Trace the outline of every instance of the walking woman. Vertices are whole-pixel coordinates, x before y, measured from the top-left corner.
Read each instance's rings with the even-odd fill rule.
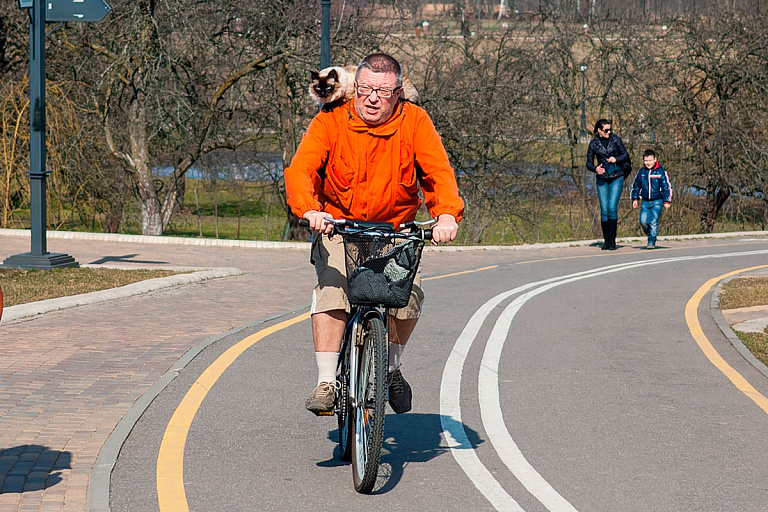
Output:
[[[617,229],[618,215],[618,205],[626,176],[625,169],[631,170],[630,158],[620,138],[612,132],[611,123],[605,119],[599,119],[595,125],[595,135],[588,147],[586,166],[588,170],[596,173],[596,184],[601,213],[601,224],[604,242],[601,250],[616,250],[615,242]],[[593,164],[596,158],[598,165]]]

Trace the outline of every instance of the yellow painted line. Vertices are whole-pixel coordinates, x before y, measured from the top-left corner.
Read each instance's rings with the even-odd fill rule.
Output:
[[[210,389],[233,362],[246,350],[260,340],[283,329],[310,318],[308,312],[248,336],[228,349],[209,366],[192,385],[169,421],[163,437],[158,455],[156,473],[159,506],[161,512],[189,512],[184,485],[183,472],[183,463],[185,444],[193,419]],[[499,265],[492,266],[422,279],[429,280],[455,276],[495,268]]]
[[[185,491],[183,477],[183,461],[186,439],[194,417],[208,392],[223,373],[243,352],[260,340],[272,334],[309,318],[308,312],[250,335],[231,347],[215,360],[200,376],[191,387],[174,413],[166,429],[160,448],[157,461],[157,487],[160,511],[189,512]]]
[[[768,399],[760,393],[740,374],[724,360],[712,345],[704,333],[699,322],[697,313],[699,305],[702,299],[711,288],[720,281],[737,274],[768,267],[768,265],[762,265],[730,272],[714,278],[706,282],[692,297],[687,304],[685,310],[685,318],[691,333],[700,348],[713,365],[717,367],[738,389],[757,404],[764,412],[768,413]]]
[[[429,277],[427,278],[423,278],[422,281],[434,280],[448,277],[452,277],[465,274],[477,272],[490,269],[497,268],[499,265],[494,265],[490,266],[454,273],[438,276]]]

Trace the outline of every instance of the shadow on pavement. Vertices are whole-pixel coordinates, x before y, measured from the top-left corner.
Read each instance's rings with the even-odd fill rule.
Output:
[[[442,436],[443,430],[441,419],[448,425],[456,422],[453,418],[432,414],[407,413],[400,415],[390,414],[386,415],[384,442],[377,482],[373,494],[383,494],[393,489],[401,479],[408,464],[428,461],[450,450]],[[463,428],[469,442],[468,446],[460,446],[456,449],[473,449],[483,442],[477,432],[462,424],[455,426]],[[340,459],[340,454],[337,446],[334,459],[317,464],[322,467],[335,467],[349,464]],[[338,430],[329,431],[328,439],[338,442]]]
[[[121,256],[104,256],[97,260],[90,262],[90,264],[96,265],[110,263],[125,263],[125,262],[141,264],[166,264],[169,262],[163,261],[141,260],[132,259],[139,254],[129,254]]]
[[[72,452],[53,450],[41,445],[21,445],[14,447],[0,450],[0,481],[2,485],[0,489],[0,494],[26,492],[40,490],[51,487],[62,481],[61,470],[71,469]]]

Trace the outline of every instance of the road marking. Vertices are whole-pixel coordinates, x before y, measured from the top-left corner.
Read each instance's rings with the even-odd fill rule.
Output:
[[[283,329],[310,318],[310,313],[308,312],[250,335],[231,347],[216,359],[194,382],[169,421],[163,437],[157,459],[156,474],[159,506],[161,511],[189,512],[184,485],[183,472],[183,462],[186,440],[193,420],[208,392],[225,371],[243,352],[262,339]],[[497,265],[423,279],[426,280],[437,279],[471,273],[498,267]]]
[[[228,367],[247,349],[265,337],[309,318],[308,312],[262,330],[245,338],[225,351],[207,368],[193,384],[174,413],[165,431],[158,455],[156,472],[159,506],[161,511],[189,512],[185,491],[183,476],[183,466],[184,450],[188,433],[195,415],[208,392]]]
[[[516,478],[551,512],[576,510],[541,477],[524,457],[506,428],[500,403],[499,392],[498,369],[502,350],[515,314],[529,299],[554,287],[579,280],[643,266],[674,262],[767,254],[768,250],[759,250],[720,254],[664,258],[625,263],[580,272],[527,284],[495,296],[478,309],[457,340],[446,364],[441,385],[441,421],[446,439],[459,440],[449,445],[456,461],[480,491],[498,510],[505,510],[499,494],[500,485],[477,457],[471,458],[460,449],[468,443],[466,434],[463,430],[459,393],[464,362],[473,342],[486,318],[497,305],[514,294],[528,291],[511,303],[497,319],[485,349],[478,378],[478,391],[483,424],[490,441],[498,455]],[[512,502],[517,503],[504,491]]]
[[[762,265],[730,272],[711,279],[701,286],[688,302],[685,309],[685,318],[692,335],[698,345],[712,364],[716,367],[743,393],[759,406],[764,412],[768,413],[768,399],[758,391],[740,374],[723,359],[705,335],[698,319],[698,308],[702,299],[711,288],[720,281],[729,277],[742,273],[768,267],[768,265]]]
[[[490,266],[464,271],[443,275],[430,277],[421,279],[422,281],[426,281],[439,279],[448,277],[452,277],[465,274],[473,273],[486,270],[487,270],[499,267],[497,265]]]
[[[574,259],[590,258],[609,257],[617,255],[615,254],[589,254],[587,255],[546,258],[516,262],[517,265],[543,262],[547,262]],[[766,242],[766,239],[740,239],[739,242]],[[717,244],[707,245],[706,248],[729,246],[733,246],[733,243],[725,243],[723,244]],[[692,247],[692,245],[676,247],[674,249],[688,249]],[[656,246],[658,250],[673,249],[670,247]],[[644,248],[645,244],[641,246]]]

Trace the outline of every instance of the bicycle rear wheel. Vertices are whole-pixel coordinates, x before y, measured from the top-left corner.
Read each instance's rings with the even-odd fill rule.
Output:
[[[345,340],[344,349],[341,353],[337,373],[337,379],[340,384],[339,394],[337,400],[337,408],[338,434],[339,446],[341,454],[340,457],[343,461],[347,462],[351,461],[351,448],[354,438],[354,430],[352,422],[352,418],[351,403],[349,395],[350,376],[349,361],[349,350],[352,345],[351,340]]]
[[[380,317],[371,317],[364,320],[365,342],[362,347],[356,347],[358,360],[358,375],[356,400],[352,415],[352,420],[354,427],[354,442],[352,449],[353,480],[356,491],[363,493],[370,493],[376,482],[383,441],[386,398],[387,342],[386,330]]]

